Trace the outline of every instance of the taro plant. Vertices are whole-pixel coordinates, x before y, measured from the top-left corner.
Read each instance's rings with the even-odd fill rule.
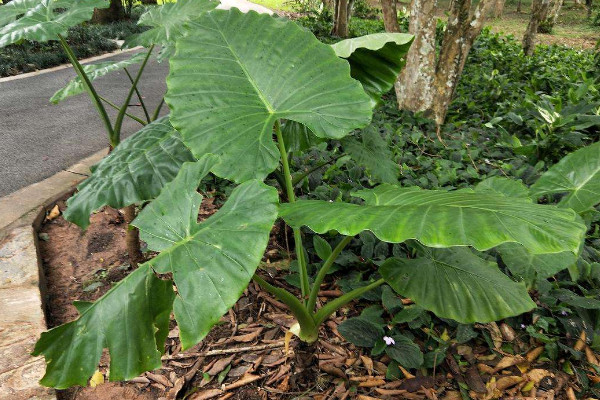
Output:
[[[146,46],[148,51],[138,53],[127,59],[119,61],[110,61],[93,64],[81,65],[65,38],[68,29],[90,19],[95,8],[108,8],[110,3],[109,0],[15,0],[0,9],[0,47],[27,40],[39,42],[58,40],[77,74],[75,78],[53,95],[50,101],[55,104],[69,97],[87,92],[103,123],[108,139],[110,151],[120,144],[124,118],[129,117],[144,126],[158,119],[165,100],[160,101],[154,111],[149,110],[138,88],[141,78],[155,46],[162,46],[163,50],[158,55],[158,59],[162,60],[165,53],[174,46],[174,41],[180,34],[178,28],[184,22],[216,7],[217,3],[209,1],[181,0],[176,3],[171,3],[159,8],[151,8],[141,16],[139,24],[152,27],[148,31],[128,38],[127,44],[133,46]],[[93,81],[110,73],[123,69],[131,84],[123,103],[119,106],[102,96],[94,86]],[[143,259],[140,249],[139,235],[137,229],[129,229],[126,238],[130,262],[134,266]],[[144,114],[144,120],[128,112],[133,95],[136,95]],[[127,201],[128,206],[123,211],[126,222],[131,224],[136,214],[135,202]],[[106,107],[114,108],[117,113],[113,124],[110,119]],[[133,76],[126,67],[141,63],[137,73]],[[83,228],[87,227],[88,222],[86,218],[78,224]],[[76,220],[69,209],[64,217]]]
[[[355,193],[355,203],[297,199],[288,144],[303,142],[292,134],[321,141],[338,140],[369,124],[378,96],[392,87],[412,38],[401,34],[386,34],[348,40],[334,46],[326,45],[293,22],[251,12],[246,15],[235,9],[210,11],[186,22],[171,58],[166,99],[171,117],[155,121],[127,140],[98,165],[70,204],[72,220],[85,224],[90,212],[105,204],[120,208],[134,202],[149,201],[133,223],[156,257],[143,264],[94,303],[77,303],[80,318],[42,334],[33,354],[46,356],[47,368],[42,384],[59,388],[86,384],[106,347],[111,355],[110,380],[130,379],[147,370],[159,367],[172,310],[178,325],[184,350],[197,344],[237,300],[252,279],[287,306],[298,322],[291,330],[306,349],[295,365],[298,373],[311,361],[320,326],[339,308],[387,282],[399,294],[411,297],[418,305],[443,317],[463,322],[486,322],[522,313],[535,307],[524,285],[511,280],[494,265],[485,262],[465,246],[482,251],[507,243],[520,243],[532,254],[578,252],[586,227],[573,210],[500,195],[490,190],[444,192],[387,184]],[[425,257],[412,260],[387,259],[377,272],[381,276],[317,308],[317,295],[327,273],[353,237],[365,231],[388,243],[419,242]],[[273,224],[279,217],[293,229],[301,295],[276,286],[256,272],[266,247]],[[201,179],[210,173],[238,184],[220,210],[200,224],[196,220],[202,197],[197,191]],[[336,232],[341,236],[334,249],[321,243],[320,252],[324,259],[311,285],[307,272],[303,228],[322,234]],[[267,176],[279,176],[280,188],[266,184]],[[281,130],[294,124],[302,129]]]

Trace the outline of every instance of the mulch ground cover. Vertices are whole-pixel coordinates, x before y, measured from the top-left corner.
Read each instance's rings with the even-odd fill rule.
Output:
[[[354,303],[335,314],[322,328],[309,385],[294,384],[294,352],[299,343],[285,334],[295,322],[285,306],[252,282],[237,303],[203,341],[191,349],[182,352],[177,326],[172,322],[161,369],[146,373],[126,383],[107,381],[109,358],[106,352],[90,386],[59,391],[60,400],[183,399],[195,400],[214,399],[338,399],[493,399],[574,399],[578,386],[571,376],[557,369],[555,364],[537,360],[543,350],[542,343],[520,342],[519,335],[505,324],[478,325],[476,329],[486,330],[494,341],[494,350],[482,342],[452,345],[443,363],[434,370],[407,371],[401,368],[396,380],[385,378],[390,360],[387,355],[371,357],[368,350],[355,347],[338,334],[337,326],[347,318],[358,315],[366,304]],[[65,209],[65,202],[61,201],[39,233],[47,284],[48,323],[51,328],[78,317],[73,300],[96,300],[131,271],[125,248],[126,226],[120,211],[106,208],[92,215],[90,226],[85,232],[62,218],[57,212]],[[287,263],[281,255],[289,253],[280,228],[275,228],[263,261],[260,274],[268,281],[292,289],[283,278],[286,272],[278,267]],[[319,302],[341,295],[341,291],[332,280],[321,288]],[[218,209],[214,197],[204,200],[198,220],[206,219]],[[506,340],[516,344],[524,356],[503,353],[501,346]],[[576,346],[587,347],[580,340]],[[597,375],[590,373],[590,377],[597,379]]]

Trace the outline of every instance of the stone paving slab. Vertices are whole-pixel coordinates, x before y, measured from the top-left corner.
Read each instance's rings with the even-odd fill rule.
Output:
[[[99,161],[108,151],[103,150],[85,159],[63,171],[43,181],[29,186],[0,199],[0,400],[56,400],[55,390],[39,386],[39,382],[45,371],[45,362],[43,357],[34,357],[30,355],[41,333],[47,329],[44,312],[44,276],[38,254],[37,231],[47,211],[55,202],[89,174],[89,167]]]
[[[30,225],[16,228],[6,235],[0,243],[0,311],[0,399],[22,400],[29,399],[55,399],[54,390],[41,387],[38,382],[44,374],[45,364],[43,358],[30,355],[39,336],[46,328],[39,282],[40,270],[38,262],[34,228]]]

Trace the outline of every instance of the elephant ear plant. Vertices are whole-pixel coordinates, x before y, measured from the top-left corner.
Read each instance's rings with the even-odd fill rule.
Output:
[[[181,28],[177,28],[184,22],[216,7],[219,3],[208,0],[184,0],[158,8],[150,8],[140,18],[140,24],[153,26],[150,30],[141,35],[128,38],[128,44],[144,46],[148,49],[123,60],[81,65],[66,39],[68,29],[89,20],[96,8],[107,8],[110,4],[110,0],[14,0],[0,8],[0,48],[26,40],[41,42],[52,40],[58,40],[77,74],[67,85],[56,92],[50,100],[54,104],[86,91],[104,125],[111,151],[119,145],[125,117],[129,117],[144,126],[157,120],[164,103],[164,99],[160,101],[154,110],[149,110],[138,88],[141,78],[155,46],[162,46],[164,50],[159,53],[159,60],[166,49],[173,49],[175,40],[180,34]],[[131,84],[122,104],[118,105],[99,94],[92,81],[118,70],[124,70]],[[155,185],[151,185],[136,196],[117,196],[123,204],[119,205],[114,196],[104,196],[101,192],[96,195],[106,199],[104,203],[119,208],[129,206],[123,209],[126,222],[130,223],[136,216],[135,203],[158,195]],[[127,233],[126,239],[130,262],[134,266],[143,259],[137,229],[130,229]],[[95,209],[94,204],[86,203],[87,207],[92,207],[84,218],[76,212],[78,208],[76,200],[73,209],[66,212],[65,217],[84,228],[89,224],[89,213]],[[178,168],[185,159],[186,149],[167,147],[162,149],[162,154],[177,155],[173,160]],[[128,112],[131,101],[135,94],[145,115],[143,119]],[[164,124],[159,121],[156,125],[144,130],[151,135],[164,128]],[[117,113],[113,124],[107,111],[107,107],[116,109]],[[127,68],[136,64],[141,64],[136,74],[132,76]],[[169,176],[169,171],[163,171],[157,179],[164,179],[163,175]],[[164,180],[158,190],[165,184]]]
[[[157,121],[126,141],[101,163],[78,195],[83,206],[75,213],[83,219],[100,204],[118,204],[152,198],[133,223],[156,256],[126,277],[95,303],[77,303],[80,318],[42,334],[33,354],[46,356],[47,371],[41,383],[59,388],[85,384],[97,367],[103,348],[110,350],[110,380],[128,379],[160,366],[171,309],[178,324],[184,350],[197,344],[237,300],[252,279],[288,306],[298,323],[291,329],[308,348],[319,340],[319,326],[337,309],[386,282],[402,295],[414,295],[417,304],[460,322],[485,322],[528,311],[535,306],[523,285],[498,277],[495,268],[464,253],[458,257],[439,249],[426,250],[435,263],[426,266],[389,260],[380,267],[381,278],[318,307],[316,303],[319,287],[338,256],[356,235],[367,229],[384,242],[399,243],[414,239],[431,248],[470,246],[482,251],[508,242],[520,243],[533,254],[577,252],[586,227],[572,210],[505,197],[491,192],[462,191],[452,192],[405,188],[387,184],[356,193],[356,204],[297,199],[282,124],[292,121],[320,140],[340,139],[369,124],[375,102],[373,92],[357,74],[351,75],[352,57],[338,57],[334,49],[291,21],[250,12],[246,15],[235,9],[209,11],[187,23],[170,63],[166,101],[171,111],[170,120]],[[293,229],[300,279],[300,296],[272,284],[256,273],[274,223],[279,216]],[[202,178],[210,172],[238,184],[222,208],[200,224],[196,218],[203,197],[196,191]],[[340,241],[328,254],[311,286],[308,278],[302,226],[319,233],[339,232]],[[398,40],[395,75],[411,38],[392,35],[393,41]],[[263,182],[272,173],[281,175],[281,192]],[[166,165],[151,160],[169,159],[168,154],[178,154],[177,162],[168,161]],[[148,192],[137,191],[136,175],[141,177]]]

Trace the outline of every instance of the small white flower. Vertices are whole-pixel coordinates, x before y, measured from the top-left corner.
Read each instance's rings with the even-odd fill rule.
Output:
[[[394,345],[395,345],[395,341],[392,337],[384,336],[383,339],[387,346]]]

